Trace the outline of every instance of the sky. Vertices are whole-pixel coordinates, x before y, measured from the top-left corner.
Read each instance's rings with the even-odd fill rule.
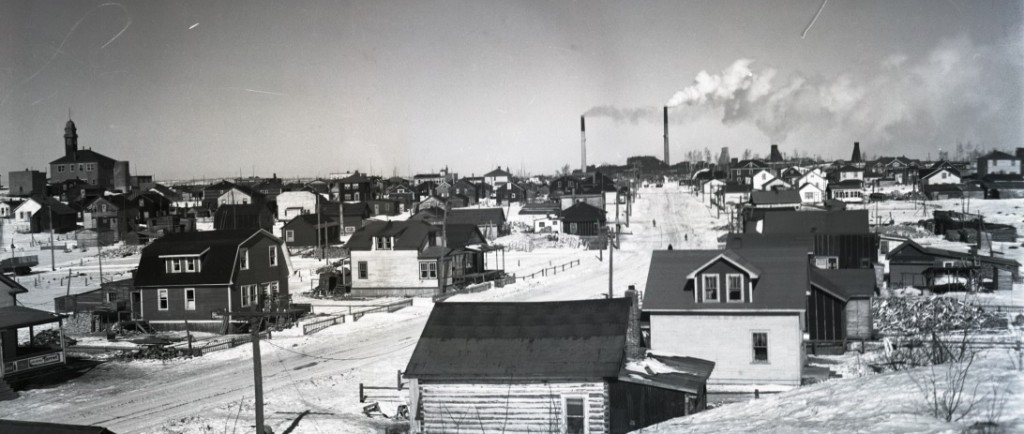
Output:
[[[670,147],[672,163],[694,150],[729,148],[733,157],[748,149],[763,156],[775,142],[784,153],[848,159],[854,140],[868,156],[903,155],[922,159],[962,143],[1007,151],[1024,145],[1024,1],[888,0],[805,0],[739,1],[353,1],[0,1],[0,181],[6,182],[8,170],[43,169],[63,153],[63,128],[70,112],[79,130],[79,145],[130,163],[132,172],[162,179],[216,178],[242,175],[319,176],[352,170],[402,176],[448,168],[465,176],[480,175],[498,166],[534,173],[551,173],[565,165],[580,166],[579,115],[587,114],[587,163],[621,164],[632,155],[662,155],[661,106],[671,105]]]

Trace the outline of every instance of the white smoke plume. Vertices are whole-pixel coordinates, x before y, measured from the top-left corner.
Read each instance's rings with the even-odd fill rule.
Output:
[[[927,151],[963,140],[986,143],[991,147],[1015,147],[1024,139],[1024,93],[1021,88],[1024,81],[1020,41],[980,47],[965,37],[942,41],[929,52],[913,56],[897,53],[868,66],[834,77],[805,76],[795,73],[783,78],[777,69],[760,65],[750,59],[739,59],[718,73],[699,72],[690,85],[674,93],[667,103],[674,123],[695,119],[700,114],[715,113],[727,125],[746,123],[754,125],[773,143],[781,143],[789,137],[799,146],[820,146],[826,142],[839,142],[846,146],[856,140],[883,146],[900,146],[900,152]],[[639,120],[660,122],[660,108],[629,109],[600,107],[591,110],[595,114],[635,123]]]
[[[622,108],[606,105],[604,106],[596,106],[586,111],[583,115],[585,117],[606,117],[620,123],[627,122],[635,125],[641,120],[653,122],[661,120],[662,111],[661,107]]]

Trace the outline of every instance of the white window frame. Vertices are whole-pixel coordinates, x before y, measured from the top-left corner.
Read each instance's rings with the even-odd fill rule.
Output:
[[[183,288],[184,309],[187,311],[196,311],[196,292],[195,288]],[[191,301],[189,298],[189,293],[191,293]]]
[[[726,302],[735,303],[741,303],[745,301],[745,276],[741,273],[727,273],[726,276]],[[731,293],[730,282],[733,277],[739,277],[739,282],[738,291],[740,295],[739,299],[735,300],[731,298]]]
[[[294,242],[294,230],[288,229],[289,230],[285,230],[285,241],[288,242]]]
[[[717,273],[706,273],[701,275],[701,290],[702,302],[716,302],[716,303],[721,301],[720,292],[721,292],[720,277]],[[713,277],[715,282],[715,299],[708,298],[707,278]]]
[[[751,364],[771,364],[770,338],[770,333],[766,330],[751,330]],[[754,345],[754,336],[757,334],[763,334],[765,337],[765,360],[757,360],[756,348]]]
[[[240,261],[239,265],[241,270],[249,270],[250,266],[248,254],[248,248],[241,248],[240,251]]]
[[[369,279],[368,261],[357,261],[357,278],[361,280],[365,280]],[[365,274],[362,272],[365,271]]]
[[[195,273],[199,272],[199,258],[184,258],[185,263],[184,272],[189,273]]]
[[[115,292],[107,292],[106,295],[106,302],[108,303],[112,303],[117,301],[117,293]]]
[[[434,261],[419,261],[419,274],[420,280],[437,280],[437,263]]]
[[[259,299],[259,293],[257,285],[241,285],[241,307],[248,307],[258,303]]]
[[[173,258],[175,259],[171,259],[171,272],[174,273],[181,273],[183,269],[183,265],[180,258]]]
[[[158,291],[158,295],[157,299],[158,305],[158,311],[165,311],[169,310],[169,302],[168,289],[164,288],[160,288]]]
[[[271,245],[268,250],[269,258],[269,267],[276,267],[278,264],[277,246]]]
[[[578,399],[582,400],[583,420],[583,431],[585,434],[589,434],[590,430],[589,429],[588,396],[586,395],[571,394],[573,395],[562,395],[561,403],[562,405],[560,422],[560,433],[568,433],[568,400],[573,399]]]

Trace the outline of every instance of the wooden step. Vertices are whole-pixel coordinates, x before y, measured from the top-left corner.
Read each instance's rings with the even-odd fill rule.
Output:
[[[11,400],[16,399],[19,397],[17,393],[10,388],[6,382],[0,379],[0,401]]]

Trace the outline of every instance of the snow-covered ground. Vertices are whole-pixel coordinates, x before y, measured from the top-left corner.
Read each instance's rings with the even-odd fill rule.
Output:
[[[23,391],[21,398],[0,404],[0,418],[104,425],[116,432],[207,433],[250,430],[253,423],[253,406],[251,345],[245,345],[194,359],[160,361],[108,362],[76,379],[51,388]],[[278,433],[294,425],[292,433],[343,433],[380,432],[390,421],[363,416],[361,408],[368,403],[379,402],[384,413],[393,415],[398,405],[406,403],[407,391],[372,390],[365,405],[358,400],[358,385],[395,386],[397,371],[404,369],[433,305],[428,299],[416,299],[413,306],[393,313],[369,314],[358,321],[337,325],[307,337],[289,330],[261,344],[266,421]],[[714,248],[719,233],[710,229],[724,222],[682,190],[671,188],[642,190],[634,208],[634,217],[622,237],[622,249],[614,253],[615,291],[618,296],[631,284],[643,291],[652,250],[668,246]],[[505,269],[520,276],[549,266],[579,259],[580,265],[559,273],[477,293],[457,295],[450,301],[557,300],[601,297],[608,289],[608,251],[600,261],[596,250],[542,249],[531,252],[506,252]],[[310,258],[291,258],[294,273],[289,282],[293,294],[308,290],[315,269],[324,263]],[[18,297],[43,307],[52,306],[52,297],[63,294],[57,287],[29,288],[31,292]],[[118,263],[129,270],[138,260],[137,256]]]

